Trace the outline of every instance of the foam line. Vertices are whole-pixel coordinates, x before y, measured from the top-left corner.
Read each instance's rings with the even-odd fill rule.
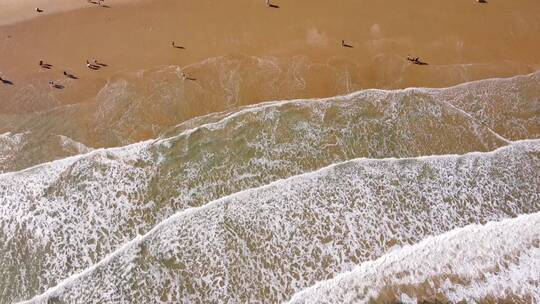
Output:
[[[291,181],[310,180],[330,173],[334,168],[343,166],[354,163],[362,163],[366,162],[373,163],[398,162],[410,160],[421,161],[460,158],[464,158],[476,156],[489,156],[520,146],[540,145],[540,140],[524,140],[514,143],[509,146],[500,148],[494,151],[482,153],[477,152],[469,153],[460,156],[456,155],[449,155],[443,156],[439,155],[400,159],[400,158],[373,159],[360,158],[344,162],[333,164],[321,169],[311,172],[275,181],[266,185],[241,191],[233,194],[228,195],[199,207],[192,208],[176,213],[158,224],[145,234],[134,239],[126,243],[107,256],[105,259],[97,263],[97,265],[102,265],[114,258],[119,256],[124,252],[126,248],[132,248],[147,240],[160,230],[174,224],[178,219],[220,206],[227,203],[232,200],[237,200],[248,197],[251,194],[274,189],[287,189]],[[33,298],[29,302],[39,301],[58,294],[62,292],[63,288],[75,280],[91,273],[91,270],[86,269],[82,272],[74,275],[64,280],[56,286],[49,289],[44,293]],[[91,267],[92,271],[97,268],[96,264]]]
[[[500,300],[504,300],[505,292],[512,290],[515,296],[531,297],[539,301],[540,295],[531,285],[540,284],[540,277],[532,274],[540,272],[540,268],[524,271],[520,274],[512,272],[521,264],[525,264],[540,256],[540,251],[537,247],[540,236],[540,213],[534,213],[483,225],[470,225],[458,228],[441,235],[429,237],[414,245],[401,247],[375,260],[362,263],[352,271],[340,274],[330,280],[322,281],[294,295],[288,303],[363,303],[380,298],[383,288],[387,294],[392,290],[394,297],[416,301],[434,301],[431,297],[416,299],[418,295],[445,294],[450,302],[478,302],[484,297],[497,297],[497,289],[503,288]],[[440,284],[442,277],[452,277],[452,282]],[[510,280],[507,276],[520,276]],[[463,278],[458,283],[456,277]],[[531,289],[525,290],[525,285]],[[401,290],[400,286],[407,286]]]

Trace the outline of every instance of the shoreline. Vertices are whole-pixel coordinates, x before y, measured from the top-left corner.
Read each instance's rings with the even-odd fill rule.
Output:
[[[172,114],[161,104],[148,102],[131,113],[133,121],[143,120],[159,127],[174,125],[197,116],[270,100],[324,98],[366,89],[399,89],[415,87],[442,88],[489,78],[504,78],[532,73],[540,69],[540,41],[536,38],[540,30],[540,7],[535,0],[523,0],[518,3],[499,0],[491,0],[487,5],[465,0],[446,2],[414,0],[410,3],[345,0],[335,5],[322,0],[299,0],[291,3],[275,0],[280,9],[267,8],[263,1],[241,0],[226,3],[204,0],[154,0],[106,0],[110,8],[85,7],[63,12],[52,12],[44,6],[47,14],[13,24],[0,26],[0,76],[14,84],[0,86],[0,131],[25,131],[26,125],[17,122],[16,117],[26,117],[29,122],[39,113],[41,121],[47,121],[46,114],[62,123],[62,115],[77,116],[79,122],[69,128],[99,128],[101,122],[93,118],[99,110],[116,111],[111,117],[119,117],[132,108],[126,100],[118,107],[111,94],[125,93],[122,98],[146,99],[167,88],[173,96],[170,102],[180,104]],[[94,71],[86,67],[86,61],[94,58],[105,65]],[[405,60],[408,55],[417,56],[429,65],[416,65]],[[149,129],[134,137],[140,140],[155,134]],[[183,81],[180,72],[184,72],[197,81]],[[39,60],[52,65],[51,69],[39,68]],[[66,79],[62,71],[75,75],[79,79]],[[50,88],[49,81],[60,84],[62,89]],[[341,47],[341,39],[354,47]],[[172,66],[177,72],[161,72]],[[171,41],[185,48],[172,48]],[[69,109],[68,105],[77,105],[78,110]],[[151,118],[145,109],[155,112]],[[35,4],[50,0],[33,0]]]
[[[242,0],[224,4],[206,0],[195,2],[187,0],[162,0],[158,6],[155,0],[106,0],[112,7],[101,9],[82,1],[76,4],[72,1],[57,3],[38,17],[7,25],[0,25],[0,72],[17,83],[31,84],[33,78],[56,78],[65,68],[89,81],[103,81],[120,71],[132,71],[166,65],[188,66],[210,58],[233,54],[260,57],[282,57],[305,56],[316,64],[328,64],[328,59],[343,65],[353,66],[365,78],[366,88],[402,88],[416,86],[444,87],[462,82],[494,77],[505,77],[532,72],[540,66],[540,55],[535,51],[540,45],[536,36],[540,29],[540,22],[534,16],[540,15],[540,7],[530,0],[515,4],[495,0],[484,6],[464,0],[449,3],[431,3],[424,0],[414,0],[413,7],[398,2],[383,4],[368,0],[362,2],[346,1],[339,5],[333,5],[320,1],[301,0],[294,3],[283,3],[279,9],[269,9],[261,2]],[[406,83],[396,83],[399,78],[389,74],[403,74],[403,64],[408,54],[418,56],[430,65],[416,69]],[[462,69],[464,73],[483,67],[493,70],[481,75],[471,75],[458,81],[445,81],[445,69],[452,67]],[[93,73],[85,67],[85,60],[96,58],[108,64],[108,68]],[[46,73],[36,65],[39,60],[53,64],[52,73]],[[20,7],[55,2],[48,0],[27,0]],[[186,48],[175,51],[170,45],[172,40]],[[354,47],[345,50],[339,45],[342,39]],[[441,17],[429,29],[424,23]],[[436,69],[442,71],[436,75],[426,75],[425,69],[432,72]],[[510,27],[509,34],[501,31]]]

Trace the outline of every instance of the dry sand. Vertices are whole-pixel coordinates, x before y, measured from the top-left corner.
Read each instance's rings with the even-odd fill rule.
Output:
[[[302,89],[289,88],[270,94],[251,85],[236,93],[242,100],[235,105],[260,102],[264,100],[331,96],[365,88],[401,88],[413,86],[444,87],[468,81],[492,77],[503,77],[532,72],[540,68],[540,5],[538,0],[489,0],[489,4],[480,4],[472,0],[412,0],[408,1],[352,0],[329,1],[321,0],[274,1],[280,8],[267,8],[264,0],[213,1],[209,0],[142,0],[136,1],[106,0],[107,8],[101,8],[82,0],[24,0],[17,6],[11,5],[9,12],[0,11],[0,75],[15,84],[0,86],[0,131],[9,131],[19,115],[53,109],[69,104],[96,103],[96,95],[111,78],[161,66],[180,66],[197,80],[198,87],[211,89],[214,82],[223,80],[226,71],[211,73],[205,67],[209,58],[224,56],[228,58],[271,59],[272,64],[294,67],[300,61],[310,66],[297,75],[294,68],[283,77],[282,82],[298,81],[303,84]],[[171,117],[165,124],[173,124],[194,116],[225,108],[207,106],[204,99],[198,101],[200,109],[190,109],[176,119]],[[97,71],[86,68],[85,60],[95,58],[108,65]],[[430,65],[412,65],[404,59],[409,54],[419,57]],[[64,90],[49,89],[48,80],[60,81],[66,86]],[[66,81],[62,73],[65,69],[81,79]],[[40,59],[54,66],[50,70],[39,68],[38,63]],[[155,135],[152,131],[134,137],[138,140]],[[255,72],[247,68],[242,77],[255,77]],[[177,49],[171,46],[172,39],[186,49]],[[341,48],[342,38],[354,48]],[[32,9],[40,6],[46,11],[39,15]],[[335,79],[343,76],[347,78],[338,84]],[[0,0],[3,6],[15,0]],[[260,82],[267,81],[261,75]]]
[[[52,13],[63,12],[86,7],[90,5],[87,0],[0,0],[0,25],[6,25],[15,23],[41,16],[48,15]],[[130,0],[108,0],[108,2],[119,4]],[[42,11],[39,13],[35,10],[39,7]],[[132,0],[133,3],[136,0]]]

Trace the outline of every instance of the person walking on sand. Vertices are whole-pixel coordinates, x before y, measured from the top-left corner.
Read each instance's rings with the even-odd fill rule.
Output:
[[[39,62],[39,66],[42,67],[43,65],[43,60],[40,60]]]

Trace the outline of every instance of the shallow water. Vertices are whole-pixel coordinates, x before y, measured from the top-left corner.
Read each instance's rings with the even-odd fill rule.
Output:
[[[196,117],[218,112],[235,110],[239,107],[270,100],[331,96],[357,91],[367,87],[362,81],[362,75],[353,75],[356,70],[348,65],[331,62],[324,65],[314,63],[303,57],[288,59],[269,57],[227,56],[207,60],[182,69],[174,66],[116,74],[104,85],[99,86],[97,95],[86,99],[69,98],[70,91],[51,93],[49,87],[17,87],[13,96],[2,96],[6,104],[0,106],[0,112],[6,114],[5,118],[0,117],[0,132],[23,133],[29,131],[39,137],[63,135],[92,148],[121,146],[140,141],[156,138],[169,128]],[[422,98],[447,102],[471,114],[478,122],[497,121],[499,126],[487,125],[503,136],[513,139],[536,138],[538,133],[538,122],[540,81],[538,73],[508,79],[480,81],[448,89],[427,90],[416,90],[415,94]],[[405,98],[412,93],[407,90],[392,91],[396,99]],[[196,77],[198,81],[186,81],[180,76],[183,70]],[[62,105],[61,97],[70,100],[70,105]],[[497,114],[506,116],[496,118]]]
[[[339,303],[392,302],[411,303],[424,302],[475,302],[484,303],[497,302],[520,303],[538,303],[540,299],[540,278],[537,271],[540,266],[540,213],[536,213],[498,222],[492,222],[483,226],[473,225],[455,229],[438,236],[428,238],[415,245],[396,249],[376,260],[363,263],[351,271],[328,281],[322,282],[295,295],[289,303]]]
[[[468,225],[500,220],[540,211],[540,142],[540,72],[506,79],[485,80],[444,89],[368,90],[331,98],[271,102],[239,108],[235,107],[249,103],[232,88],[236,85],[256,86],[257,82],[238,82],[234,75],[214,83],[214,87],[189,89],[173,84],[178,75],[174,67],[132,75],[120,75],[107,84],[93,102],[42,113],[18,125],[15,132],[0,135],[0,269],[4,276],[0,283],[0,303],[34,298],[37,303],[49,299],[72,303],[181,301],[186,302],[210,302],[215,301],[271,303],[288,300],[297,292],[367,262],[393,253],[397,248]],[[368,294],[404,300],[441,288],[390,282],[385,288],[384,277],[379,289]],[[126,144],[141,138],[141,127],[157,138],[117,148],[93,149],[90,143]],[[492,293],[479,298],[510,299],[515,295]],[[204,65],[222,71],[232,69],[221,62]],[[443,247],[425,246],[435,258]],[[283,87],[272,85],[267,89],[288,92],[289,82]],[[98,125],[95,129],[81,128],[89,120]],[[44,137],[41,130],[64,135]],[[519,221],[536,220],[532,217],[519,217]],[[528,282],[538,288],[534,275]],[[195,105],[199,97],[209,103]],[[176,125],[179,114],[185,122]],[[256,65],[271,66],[267,61]]]
[[[379,160],[359,159],[331,166],[327,168],[237,193],[199,207],[180,212],[161,223],[142,237],[127,244],[83,275],[70,280],[48,294],[67,302],[80,301],[101,302],[116,293],[120,298],[145,302],[158,298],[164,301],[199,302],[276,302],[285,300],[294,293],[322,279],[328,279],[341,272],[349,270],[356,264],[379,257],[394,246],[412,244],[427,236],[435,235],[472,223],[482,223],[540,210],[539,141],[516,143],[493,152],[469,154],[464,156],[439,156],[424,158]]]

